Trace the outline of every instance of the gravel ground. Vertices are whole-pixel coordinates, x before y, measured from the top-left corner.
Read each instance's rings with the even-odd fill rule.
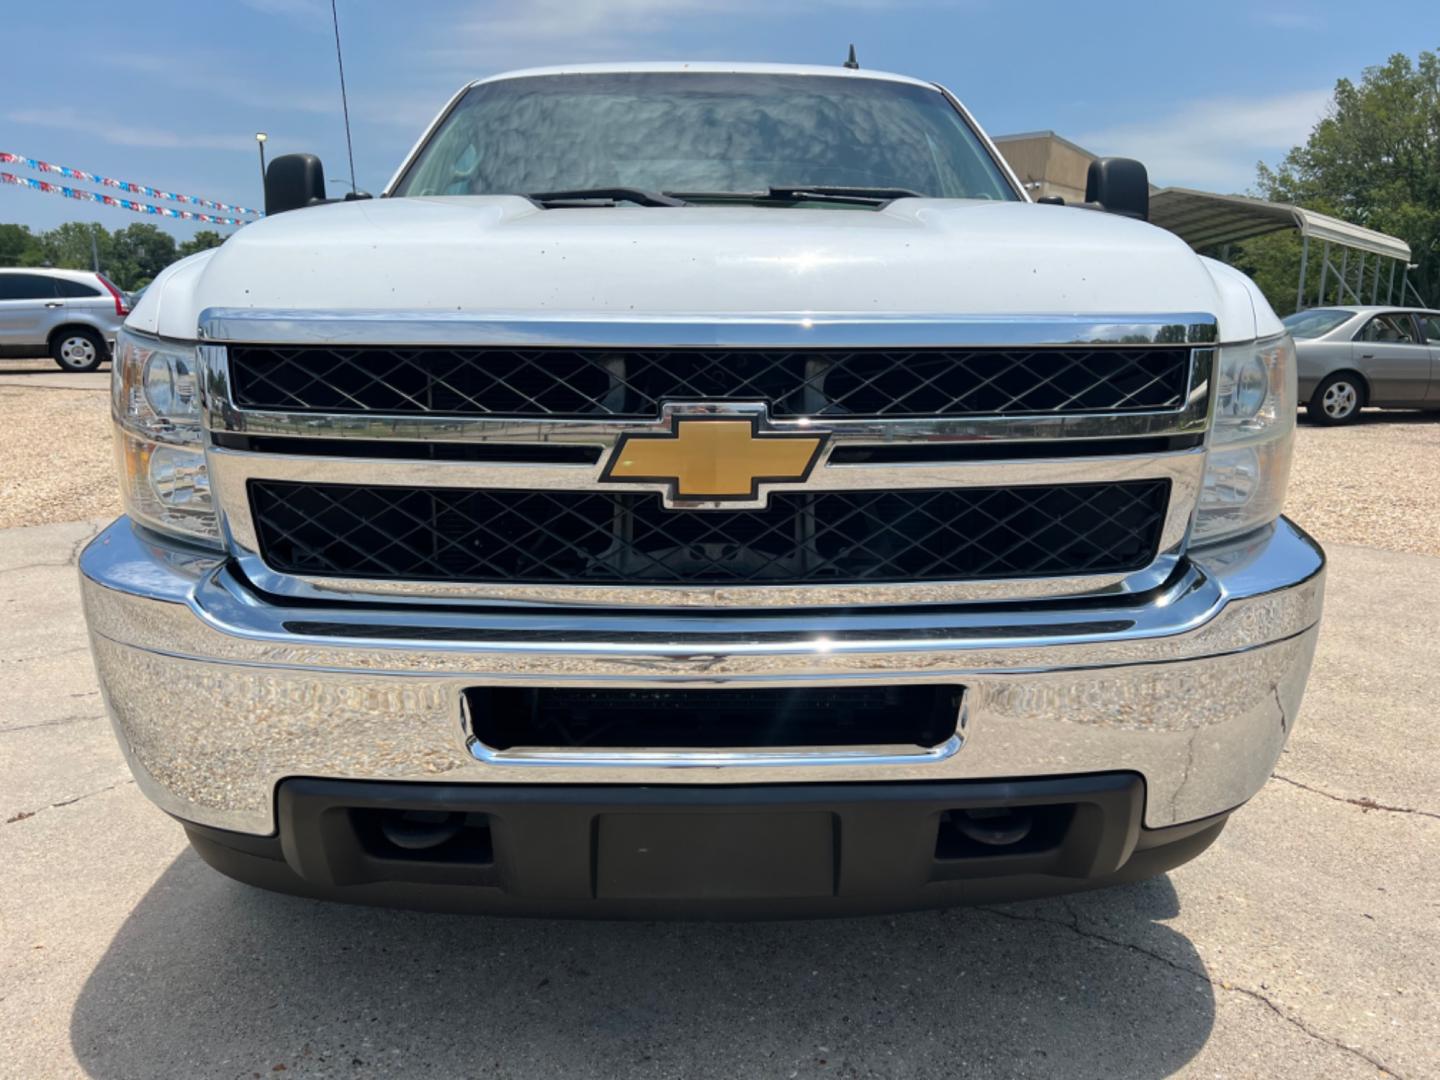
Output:
[[[84,375],[67,374],[47,360],[0,360],[0,481],[0,528],[87,519],[120,513],[119,491],[115,476],[109,413],[108,370]]]
[[[1440,557],[1440,412],[1418,412],[1365,410],[1355,426],[1324,429],[1302,421],[1285,512],[1321,541],[1360,545]]]
[[[1440,413],[1366,411],[1357,425],[1344,428],[1320,428],[1302,421],[1286,512],[1322,542],[1355,544],[1440,557]],[[0,528],[94,518],[119,512],[108,412],[108,371],[79,376],[62,373],[48,360],[0,361],[0,409],[6,414],[0,437]]]

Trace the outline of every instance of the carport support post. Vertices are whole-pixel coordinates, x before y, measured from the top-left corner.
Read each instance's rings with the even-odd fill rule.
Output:
[[[1324,242],[1322,250],[1322,269],[1317,298],[1319,304],[1323,306],[1326,302],[1325,288],[1327,281],[1327,275],[1330,268],[1330,244],[1328,240]]]
[[[1308,257],[1308,234],[1302,234],[1302,253],[1300,262],[1299,279],[1297,291],[1296,311],[1303,310],[1305,292]]]
[[[1392,259],[1390,263],[1390,270],[1387,283],[1387,295],[1386,293],[1387,304],[1393,303],[1394,272],[1396,267],[1396,260]]]
[[[1344,303],[1345,299],[1345,290],[1347,283],[1348,261],[1348,255],[1349,247],[1342,248],[1342,265],[1339,271],[1339,285],[1337,291],[1337,303]]]
[[[1375,265],[1371,304],[1373,305],[1378,303],[1378,295],[1380,276],[1380,258],[1377,254],[1377,260]]]
[[[1366,257],[1366,253],[1361,250],[1356,286],[1353,292],[1356,304],[1363,304],[1363,292]]]

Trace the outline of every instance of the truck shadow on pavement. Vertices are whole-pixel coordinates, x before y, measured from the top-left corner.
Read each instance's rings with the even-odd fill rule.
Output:
[[[1179,909],[1169,878],[1053,901],[876,918],[784,923],[585,923],[418,914],[322,903],[266,893],[223,879],[187,850],[164,872],[120,929],[79,995],[70,1027],[78,1062],[93,1076],[497,1075],[580,1076],[1040,1075],[1161,1077],[1174,1073],[1199,1052],[1214,1025],[1215,999],[1203,963],[1189,940],[1160,923]]]

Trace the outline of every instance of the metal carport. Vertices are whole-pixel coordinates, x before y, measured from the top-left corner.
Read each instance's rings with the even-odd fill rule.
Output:
[[[1302,235],[1302,249],[1297,292],[1297,310],[1305,306],[1311,237],[1321,244],[1321,275],[1315,303],[1382,303],[1404,302],[1407,290],[1422,307],[1426,303],[1408,279],[1411,253],[1409,245],[1401,239],[1293,205],[1176,187],[1151,190],[1150,221],[1175,233],[1196,249],[1214,248],[1245,239],[1293,228]],[[1398,298],[1395,290],[1396,266],[1401,269]],[[1332,246],[1341,250],[1338,266],[1332,257]],[[1327,290],[1332,274],[1334,278],[1333,301]],[[1382,274],[1382,265],[1389,262],[1388,272]],[[1352,265],[1352,252],[1358,256]]]

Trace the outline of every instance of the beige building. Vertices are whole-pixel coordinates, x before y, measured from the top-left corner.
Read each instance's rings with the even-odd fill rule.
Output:
[[[994,137],[997,148],[1033,197],[1059,196],[1069,203],[1084,201],[1087,170],[1095,155],[1049,130]]]

